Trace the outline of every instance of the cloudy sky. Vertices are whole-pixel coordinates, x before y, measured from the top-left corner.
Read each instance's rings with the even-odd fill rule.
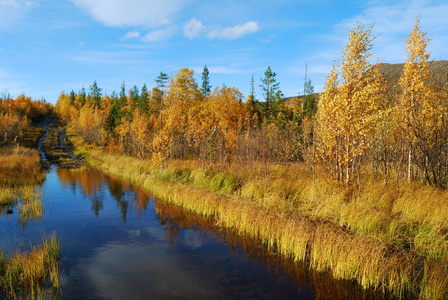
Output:
[[[417,16],[421,18],[421,27],[432,40],[429,45],[433,60],[448,60],[448,5],[446,1],[414,0],[389,1],[379,0],[328,1],[324,0],[214,0],[10,0],[0,0],[0,93],[9,92],[13,97],[23,92],[36,99],[44,98],[54,104],[60,93],[89,87],[95,79],[106,94],[119,90],[122,82],[129,88],[136,84],[139,88],[145,83],[150,87],[155,85],[154,79],[162,71],[173,77],[181,67],[193,68],[199,85],[204,64],[209,67],[211,84],[215,87],[224,85],[236,87],[246,96],[249,92],[252,73],[254,75],[256,91],[260,100],[260,79],[268,66],[274,71],[285,96],[295,96],[303,90],[305,66],[317,92],[321,90],[326,76],[335,60],[339,59],[350,28],[357,21],[361,21],[367,26],[374,25],[373,33],[376,37],[373,49],[375,60],[391,63],[403,63],[405,48],[403,38],[408,36]]]

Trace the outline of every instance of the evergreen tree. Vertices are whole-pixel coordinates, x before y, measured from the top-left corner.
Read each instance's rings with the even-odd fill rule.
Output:
[[[127,102],[125,83],[123,80],[121,87],[119,95],[119,99],[118,99],[120,103],[121,107],[122,106]]]
[[[201,93],[202,97],[206,97],[210,94],[211,88],[210,82],[209,79],[209,72],[207,67],[205,64],[205,66],[202,73],[202,82]]]
[[[84,87],[84,85],[79,93],[78,100],[80,104],[81,107],[85,105],[86,101],[86,91]]]
[[[250,93],[247,98],[246,103],[247,108],[249,111],[251,116],[253,116],[255,114],[259,115],[258,107],[256,97],[255,99],[254,82],[254,75],[252,74],[251,80],[251,84]]]
[[[309,78],[305,80],[304,91],[303,110],[303,114],[308,117],[311,118],[313,117],[317,109],[317,105],[316,100],[314,94],[314,87],[310,79]]]
[[[119,97],[117,97],[115,92],[112,93],[113,102],[109,110],[109,114],[106,118],[105,123],[106,130],[110,133],[116,134],[115,133],[115,129],[121,124],[124,113],[122,110],[123,105],[126,103],[125,87],[125,83],[123,82],[121,87],[121,91],[120,92]]]
[[[76,95],[73,89],[70,93],[70,105],[73,106],[75,102],[76,98]]]
[[[256,102],[257,101],[255,97],[254,79],[254,75],[252,73],[251,82],[250,95],[252,99],[252,100]]]
[[[276,94],[279,89],[280,82],[279,84],[276,79],[277,78],[275,78],[277,74],[271,70],[270,66],[269,65],[267,69],[264,73],[265,77],[260,79],[262,83],[260,86],[262,88],[263,94],[265,97],[264,109],[265,115],[266,116],[268,117],[272,115],[271,112],[272,101],[276,100],[275,99]]]
[[[94,107],[96,108],[100,108],[102,94],[101,93],[102,89],[98,87],[96,79],[90,87],[90,96],[93,102]]]
[[[139,107],[141,111],[148,112],[149,108],[149,101],[150,97],[146,84],[144,84],[141,90],[140,98]]]
[[[159,76],[155,79],[155,83],[156,82],[159,89],[159,93],[160,92],[162,96],[165,90],[166,84],[169,78],[167,73],[160,72]]]
[[[129,96],[131,104],[131,108],[132,112],[133,112],[135,108],[140,106],[140,97],[138,88],[135,84],[131,90],[130,88],[129,95]]]

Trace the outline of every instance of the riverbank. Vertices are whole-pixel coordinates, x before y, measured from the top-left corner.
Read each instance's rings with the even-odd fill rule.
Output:
[[[41,191],[40,186],[45,179],[44,163],[38,151],[39,143],[43,143],[44,135],[46,131],[40,123],[32,126],[27,126],[16,140],[15,144],[0,147],[0,215],[18,213],[18,220],[23,226],[31,220],[40,220],[43,214],[43,205],[41,199]],[[55,233],[48,239],[44,237],[41,246],[31,246],[28,250],[21,251],[17,250],[9,256],[0,249],[0,294],[8,299],[24,298],[37,299],[58,299],[61,275],[60,264],[60,248]]]
[[[447,269],[447,244],[448,222],[445,217],[448,212],[448,194],[438,189],[403,183],[384,187],[382,180],[372,180],[360,190],[346,187],[314,177],[306,166],[299,164],[288,166],[270,165],[267,172],[261,168],[242,168],[236,165],[223,169],[213,168],[203,169],[198,161],[171,161],[166,169],[160,170],[149,161],[123,156],[110,155],[107,151],[86,145],[78,138],[72,135],[77,154],[90,164],[108,173],[131,181],[143,187],[156,197],[177,205],[188,211],[213,218],[218,226],[235,229],[241,234],[260,240],[269,248],[296,262],[306,262],[312,269],[329,273],[340,279],[355,280],[364,287],[391,293],[399,297],[416,297],[424,299],[443,299],[447,297],[448,274]]]

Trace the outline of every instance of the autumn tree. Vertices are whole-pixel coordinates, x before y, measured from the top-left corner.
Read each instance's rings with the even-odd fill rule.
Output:
[[[396,112],[406,140],[403,146],[407,148],[408,159],[407,170],[407,176],[410,181],[412,177],[412,166],[414,162],[421,171],[426,182],[446,189],[448,171],[447,134],[447,121],[448,117],[446,101],[447,97],[446,91],[442,85],[436,85],[431,82],[432,76],[429,69],[430,65],[429,59],[430,53],[425,50],[430,39],[425,38],[426,33],[420,30],[420,20],[417,19],[409,38],[405,38],[406,48],[406,61],[399,83],[402,90]]]
[[[370,136],[375,129],[379,112],[379,98],[381,94],[381,78],[378,67],[372,67],[368,60],[372,56],[371,50],[373,39],[371,35],[372,27],[365,29],[361,23],[357,23],[351,30],[348,37],[348,42],[343,52],[342,61],[342,66],[335,65],[326,80],[325,87],[319,101],[316,119],[317,148],[322,161],[329,165],[332,172],[340,181],[344,180],[346,184],[350,183],[353,174],[356,170],[359,180],[359,172],[363,156],[370,147]],[[337,79],[339,70],[341,79]]]
[[[183,67],[173,79],[169,87],[163,95],[164,104],[160,113],[161,127],[163,128],[154,136],[153,143],[153,150],[152,155],[153,161],[162,166],[168,157],[168,149],[173,156],[182,156],[189,152],[189,147],[193,142],[191,132],[189,132],[188,127],[192,119],[195,119],[200,111],[201,94],[197,84],[193,76],[194,71]]]

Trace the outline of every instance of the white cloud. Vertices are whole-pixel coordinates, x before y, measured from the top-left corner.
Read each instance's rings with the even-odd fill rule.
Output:
[[[137,31],[129,31],[131,32],[127,32],[124,36],[119,39],[123,41],[130,39],[138,38],[140,37],[140,33]]]
[[[262,43],[269,43],[275,38],[275,34],[270,35],[268,38],[262,39],[264,38],[262,38],[258,40]]]
[[[183,0],[69,0],[77,6],[88,13],[93,19],[107,26],[115,27],[138,26],[142,26],[154,28],[161,26],[165,26],[173,23],[175,14],[182,10],[189,1]]]
[[[226,28],[218,30],[210,30],[207,36],[210,39],[218,38],[219,39],[235,39],[251,33],[253,33],[259,30],[260,29],[257,23],[252,21],[247,22],[247,23]]]
[[[33,1],[13,0],[0,0],[0,29],[13,27],[23,19],[28,13],[31,9],[41,6],[37,1]]]
[[[0,6],[5,7],[20,7],[19,3],[15,0],[1,0],[0,2]]]
[[[190,39],[190,40],[201,35],[205,30],[205,26],[202,25],[201,21],[198,20],[194,18],[192,19],[184,25],[184,36]]]
[[[40,3],[38,2],[30,1],[26,1],[25,4],[26,7],[31,7],[29,8],[35,7],[39,7],[40,5]]]
[[[172,26],[168,27],[167,27],[160,29],[155,30],[150,32],[141,38],[142,41],[148,43],[160,43],[168,39],[174,34],[175,28]]]

